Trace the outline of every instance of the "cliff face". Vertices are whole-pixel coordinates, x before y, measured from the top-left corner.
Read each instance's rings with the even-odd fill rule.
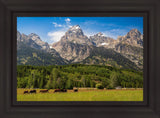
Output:
[[[133,30],[129,30],[131,31],[129,32],[124,36],[118,37],[117,42],[118,42],[114,49],[116,51],[120,53],[129,59],[133,62],[140,68],[142,69],[143,67],[143,35],[136,29],[131,29]]]
[[[82,45],[77,43],[75,43],[68,41],[61,41],[55,44],[53,44],[53,48],[59,53],[61,57],[71,62],[79,62],[81,61],[90,55],[90,50],[91,50],[90,46],[86,45]]]
[[[61,39],[60,41],[53,44],[52,47],[53,48],[59,53],[61,57],[71,62],[79,62],[83,60],[84,59],[89,56],[90,52],[90,46],[88,46],[93,44],[89,41],[89,40],[87,36],[85,36],[82,30],[79,25],[74,25],[76,26],[71,27],[65,34]]]

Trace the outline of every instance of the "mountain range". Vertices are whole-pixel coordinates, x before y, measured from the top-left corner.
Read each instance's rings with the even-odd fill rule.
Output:
[[[28,35],[22,34],[21,33],[17,31],[17,65],[64,65],[74,63],[89,64],[104,65],[113,66],[119,68],[131,69],[138,70],[142,70],[143,68],[143,36],[137,29],[133,29],[128,32],[125,36],[119,36],[116,40],[110,37],[107,37],[100,32],[92,36],[88,37],[84,34],[83,30],[81,29],[79,25],[75,25],[68,29],[65,34],[59,41],[52,44],[48,44],[47,42],[42,41],[40,37],[36,34],[32,33]]]

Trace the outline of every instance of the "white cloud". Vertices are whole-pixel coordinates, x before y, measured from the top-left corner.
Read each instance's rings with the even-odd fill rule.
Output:
[[[57,31],[52,31],[48,32],[48,34],[47,35],[51,38],[48,40],[52,41],[52,43],[57,42],[62,38],[60,37],[64,36],[66,31],[71,27],[72,27],[71,23],[71,19],[67,18],[65,20],[65,24],[63,25],[59,24],[55,22],[51,23],[54,24],[55,27],[61,27],[61,29]]]
[[[71,24],[71,19],[67,18],[65,19],[66,25],[66,27],[70,27],[68,28],[72,27]]]
[[[54,43],[54,42],[58,42],[65,33],[65,31],[64,30],[60,30],[58,31],[48,32],[48,36],[49,36],[51,41]]]
[[[71,27],[71,21],[70,23],[71,19],[67,18],[65,20],[66,25],[65,23],[65,25],[59,24],[55,22],[53,22],[51,23],[55,26],[53,27]]]
[[[63,27],[63,25],[59,24],[58,24],[55,22],[51,23],[54,24],[55,27]]]
[[[68,18],[65,19],[66,22],[69,22],[72,21]]]

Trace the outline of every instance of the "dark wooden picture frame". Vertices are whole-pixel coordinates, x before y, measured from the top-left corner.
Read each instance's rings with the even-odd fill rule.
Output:
[[[53,1],[49,0],[7,0],[1,0],[0,3],[0,95],[0,118],[29,117],[33,118],[56,117],[65,117],[63,118],[71,117],[69,118],[76,117],[95,117],[95,118],[99,117],[118,118],[116,117],[131,118],[160,118],[160,96],[159,92],[160,88],[159,84],[160,82],[160,73],[158,73],[160,62],[159,63],[160,56],[159,51],[160,45],[159,37],[160,39],[160,14],[159,16],[160,8],[160,0],[138,0],[134,1],[128,0],[114,0],[110,1],[106,0],[87,0],[83,1],[65,0],[57,0]],[[144,18],[144,84],[144,102],[16,102],[16,36],[16,16],[143,16]]]

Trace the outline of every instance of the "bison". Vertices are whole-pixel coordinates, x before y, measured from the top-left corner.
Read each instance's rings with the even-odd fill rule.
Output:
[[[61,89],[56,89],[55,88],[54,93],[57,92],[61,92]]]
[[[30,93],[28,91],[24,91],[23,94]]]
[[[45,90],[40,90],[41,93],[45,93],[49,91],[47,89]]]
[[[57,92],[67,92],[67,89],[56,89],[55,88],[54,93]]]
[[[67,92],[67,89],[62,89],[62,92]]]
[[[31,90],[30,93],[36,93],[36,90]]]
[[[78,89],[74,89],[74,92],[78,92]]]

